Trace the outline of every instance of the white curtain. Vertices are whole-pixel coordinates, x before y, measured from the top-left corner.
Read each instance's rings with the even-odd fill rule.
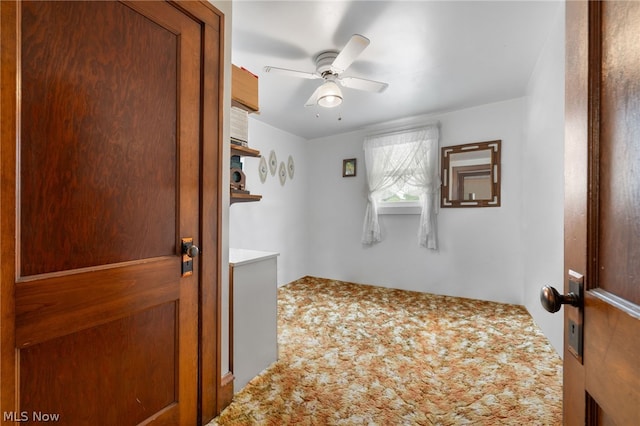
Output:
[[[438,167],[438,146],[439,133],[437,123],[418,129],[366,137],[364,143],[365,161],[368,189],[368,202],[363,227],[362,244],[373,244],[382,240],[378,218],[378,202],[389,189],[398,184],[401,180],[419,191],[422,211],[418,233],[419,244],[430,249],[437,249],[436,221],[437,207],[437,197],[439,188]]]

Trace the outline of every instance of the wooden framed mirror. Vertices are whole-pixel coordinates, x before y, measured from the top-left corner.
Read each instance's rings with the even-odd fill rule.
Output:
[[[451,146],[441,148],[441,207],[499,207],[501,202],[500,195],[501,178],[500,173],[500,154],[501,140],[490,141]]]

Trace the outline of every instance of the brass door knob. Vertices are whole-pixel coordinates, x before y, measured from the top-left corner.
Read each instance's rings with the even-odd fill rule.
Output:
[[[191,258],[194,258],[198,256],[200,252],[198,246],[194,245],[189,245],[185,250],[184,254],[185,254]]]

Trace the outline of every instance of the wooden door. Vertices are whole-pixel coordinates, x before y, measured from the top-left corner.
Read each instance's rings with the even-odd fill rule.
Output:
[[[14,100],[3,90],[2,202],[3,226],[3,320],[14,310],[14,366],[7,366],[9,333],[3,321],[3,382],[8,367],[17,371],[13,394],[3,385],[3,396],[15,395],[16,402],[2,400],[4,421],[18,420],[32,424],[46,418],[70,425],[127,425],[156,421],[161,424],[196,424],[198,412],[198,316],[200,267],[198,258],[193,259],[193,274],[183,277],[181,237],[191,237],[197,245],[201,236],[200,198],[201,106],[201,25],[167,2],[25,2],[15,5],[2,4],[3,26],[15,22],[15,61],[4,60],[12,54],[3,51],[3,68],[13,66],[17,82],[3,81],[16,87]],[[14,280],[14,305],[8,303],[7,279]],[[11,47],[11,33],[3,32],[3,49]],[[16,124],[13,135],[4,125],[11,127],[12,114]],[[17,411],[6,414],[13,405]]]
[[[569,282],[584,282],[583,307],[566,307],[565,314],[564,387],[564,424],[602,424],[635,425],[640,421],[640,2],[567,2],[566,55],[565,222],[565,264],[567,272],[565,292],[570,292]],[[582,345],[582,351],[574,350]]]

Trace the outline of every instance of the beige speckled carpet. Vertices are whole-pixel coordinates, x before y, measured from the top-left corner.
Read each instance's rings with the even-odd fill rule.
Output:
[[[562,361],[523,307],[519,306],[389,289],[310,277],[305,277],[281,288],[278,296],[279,360],[264,371],[235,396],[231,404],[209,425],[454,425],[463,424],[554,425],[562,423]]]

